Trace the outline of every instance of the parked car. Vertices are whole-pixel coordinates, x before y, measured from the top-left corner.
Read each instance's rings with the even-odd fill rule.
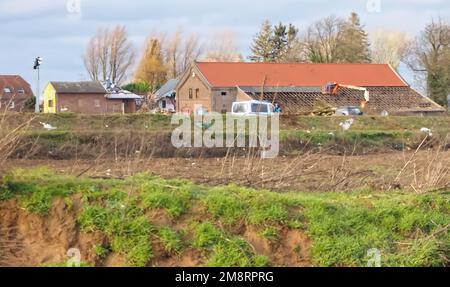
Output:
[[[235,115],[245,116],[254,115],[272,115],[274,112],[274,105],[268,102],[252,100],[253,101],[249,101],[235,102],[232,105],[232,114]]]
[[[344,106],[336,109],[335,115],[342,116],[359,116],[363,115],[363,113],[358,106]]]

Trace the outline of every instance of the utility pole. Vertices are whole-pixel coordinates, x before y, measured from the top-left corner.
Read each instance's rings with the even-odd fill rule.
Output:
[[[40,66],[42,63],[43,62],[43,58],[42,57],[38,57],[35,59],[34,66],[34,70],[37,70],[37,86],[35,98],[36,99],[35,106],[35,113],[39,113],[40,111],[39,105],[40,103]]]

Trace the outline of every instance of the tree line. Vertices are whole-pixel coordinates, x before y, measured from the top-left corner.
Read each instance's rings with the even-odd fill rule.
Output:
[[[331,15],[315,22],[304,29],[300,29],[291,23],[279,23],[274,25],[267,20],[263,22],[260,29],[255,35],[250,46],[251,54],[245,59],[239,50],[235,34],[229,30],[217,34],[207,43],[202,43],[196,34],[186,34],[180,29],[171,34],[163,33],[153,33],[148,36],[139,60],[135,49],[127,35],[125,27],[118,26],[111,30],[102,28],[91,39],[83,57],[86,68],[92,80],[110,80],[117,84],[122,84],[131,73],[134,87],[153,92],[169,79],[179,77],[194,60],[218,62],[236,62],[245,60],[255,62],[346,63],[388,63],[396,70],[403,61],[425,85],[429,96],[441,105],[447,105],[447,97],[450,93],[450,23],[440,18],[431,20],[416,38],[411,39],[404,33],[387,30],[379,30],[373,33],[370,38],[357,13],[352,13],[347,19]]]

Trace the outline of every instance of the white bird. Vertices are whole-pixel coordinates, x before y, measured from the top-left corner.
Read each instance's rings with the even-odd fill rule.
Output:
[[[56,130],[57,128],[52,126],[52,125],[45,123],[40,122],[41,125],[43,125],[43,128],[49,130]]]
[[[354,120],[353,119],[349,119],[344,122],[342,122],[338,125],[345,131],[346,131],[350,129],[354,122]]]
[[[423,128],[420,129],[421,132],[424,133],[428,134],[428,136],[432,137],[433,133],[432,133],[431,129],[423,127]]]

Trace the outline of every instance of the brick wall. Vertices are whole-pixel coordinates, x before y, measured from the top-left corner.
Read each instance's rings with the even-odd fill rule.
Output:
[[[5,111],[5,110],[17,112],[20,112],[25,110],[25,103],[29,100],[30,96],[19,96],[13,95],[15,96],[0,96],[0,111]]]
[[[193,70],[191,70],[188,76],[185,80],[180,86],[177,91],[177,112],[186,112],[193,113],[196,105],[201,105],[209,111],[213,111],[212,110],[211,92],[207,85],[203,83],[197,74],[193,75]]]
[[[128,113],[132,113],[136,112],[136,104],[135,100],[108,99],[102,94],[57,94],[57,112],[68,112],[88,114],[122,113],[123,112]]]
[[[108,111],[107,99],[105,98],[104,94],[57,94],[56,108],[57,112],[69,112],[91,114],[98,114],[107,113]]]
[[[212,101],[213,111],[218,112],[231,112],[232,102],[236,101],[237,95],[237,88],[214,88],[212,91]]]

